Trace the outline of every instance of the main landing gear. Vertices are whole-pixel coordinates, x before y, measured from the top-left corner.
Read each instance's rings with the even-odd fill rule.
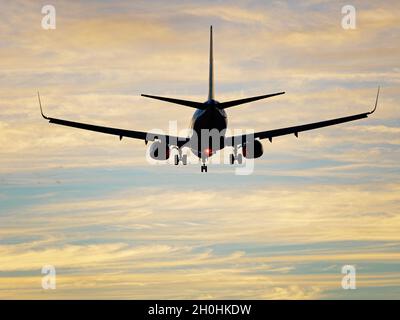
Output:
[[[242,164],[243,162],[243,155],[239,153],[238,154],[238,150],[237,146],[235,146],[233,152],[234,153],[230,155],[230,164],[233,165],[236,160],[238,164]]]
[[[174,164],[177,165],[180,163],[178,162],[182,162],[183,165],[187,165],[187,154],[182,154],[182,150],[180,149],[178,149],[178,155],[175,155],[174,158]]]

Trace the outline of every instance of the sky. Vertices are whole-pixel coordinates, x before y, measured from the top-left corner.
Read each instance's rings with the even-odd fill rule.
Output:
[[[396,1],[219,1],[55,1],[0,1],[0,299],[363,299],[398,299],[400,295],[400,114],[397,101],[400,97],[400,3]],[[382,87],[377,111],[367,119],[328,128],[301,133],[298,138],[287,136],[264,142],[264,156],[255,162],[254,173],[236,176],[234,167],[211,163],[206,174],[202,174],[198,163],[176,167],[170,164],[150,165],[146,159],[144,142],[47,124],[40,116],[36,94],[40,90],[45,113],[53,117],[136,130],[168,129],[170,121],[176,121],[179,131],[187,128],[194,109],[139,97],[143,93],[202,101],[207,99],[209,25],[214,27],[215,88],[217,100],[222,101],[286,90],[284,95],[227,110],[230,129],[268,130],[369,111],[374,106],[377,87]],[[50,3],[56,8],[56,30],[43,30],[41,7]],[[356,8],[356,30],[342,28],[342,6],[351,4]],[[56,269],[56,290],[42,289],[42,267],[50,264]],[[356,290],[342,289],[342,268],[350,264],[356,269]]]

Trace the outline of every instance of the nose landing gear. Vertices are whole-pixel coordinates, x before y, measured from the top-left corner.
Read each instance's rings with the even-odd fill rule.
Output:
[[[201,168],[201,172],[203,172],[207,173],[207,167],[206,163],[207,157],[203,156],[201,158],[202,164]]]

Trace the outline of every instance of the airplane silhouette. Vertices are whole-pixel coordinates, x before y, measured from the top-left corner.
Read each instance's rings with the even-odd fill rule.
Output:
[[[42,108],[39,92],[38,97],[41,115],[50,123],[109,134],[119,136],[120,140],[124,137],[145,140],[146,146],[149,141],[153,142],[150,148],[150,156],[157,160],[169,160],[171,149],[176,149],[178,153],[174,159],[175,166],[181,163],[187,165],[187,154],[183,154],[183,149],[188,148],[202,161],[201,172],[207,172],[206,162],[215,152],[228,146],[233,147],[233,151],[230,155],[230,163],[242,163],[243,157],[252,159],[261,157],[263,153],[263,147],[260,140],[267,139],[271,142],[274,137],[292,134],[298,137],[299,132],[330,126],[365,118],[374,113],[377,107],[380,87],[378,90],[374,107],[372,111],[318,122],[271,130],[256,132],[250,135],[248,134],[226,137],[225,133],[227,128],[227,117],[225,109],[247,103],[283,94],[286,92],[280,92],[224,102],[215,101],[214,80],[213,45],[212,25],[210,31],[209,76],[209,88],[207,102],[198,102],[165,97],[142,94],[143,97],[155,99],[196,109],[191,121],[192,134],[188,137],[179,137],[161,134],[108,127],[76,122],[48,117],[44,115]],[[217,138],[211,134],[205,136],[203,132],[218,132]],[[214,143],[216,139],[220,143]]]

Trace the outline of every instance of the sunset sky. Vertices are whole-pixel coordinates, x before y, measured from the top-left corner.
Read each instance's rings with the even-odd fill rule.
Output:
[[[58,1],[0,0],[0,299],[86,299],[90,298],[133,299],[398,299],[400,295],[400,50],[400,4],[399,0],[375,1],[244,1]],[[377,87],[381,84],[381,96],[377,111],[367,119],[300,134],[298,139],[291,135],[263,142],[265,155],[256,161],[253,175],[240,176],[228,165],[210,165],[207,174],[200,173],[200,166],[149,165],[145,157],[146,147],[142,141],[111,136],[48,124],[40,115],[36,94],[40,90],[45,113],[52,117],[136,130],[169,129],[169,121],[177,121],[179,131],[187,128],[194,109],[139,97],[143,93],[201,101],[207,99],[209,25],[214,27],[216,99],[222,101],[286,90],[284,95],[227,110],[230,129],[267,130],[370,111],[374,106]],[[44,265],[54,265],[57,273],[57,290],[43,290],[41,269]],[[42,5],[51,4],[57,9],[56,30],[42,30]],[[341,8],[349,3],[357,9],[356,30],[343,30]],[[344,290],[341,286],[343,265],[356,266],[357,290]]]

